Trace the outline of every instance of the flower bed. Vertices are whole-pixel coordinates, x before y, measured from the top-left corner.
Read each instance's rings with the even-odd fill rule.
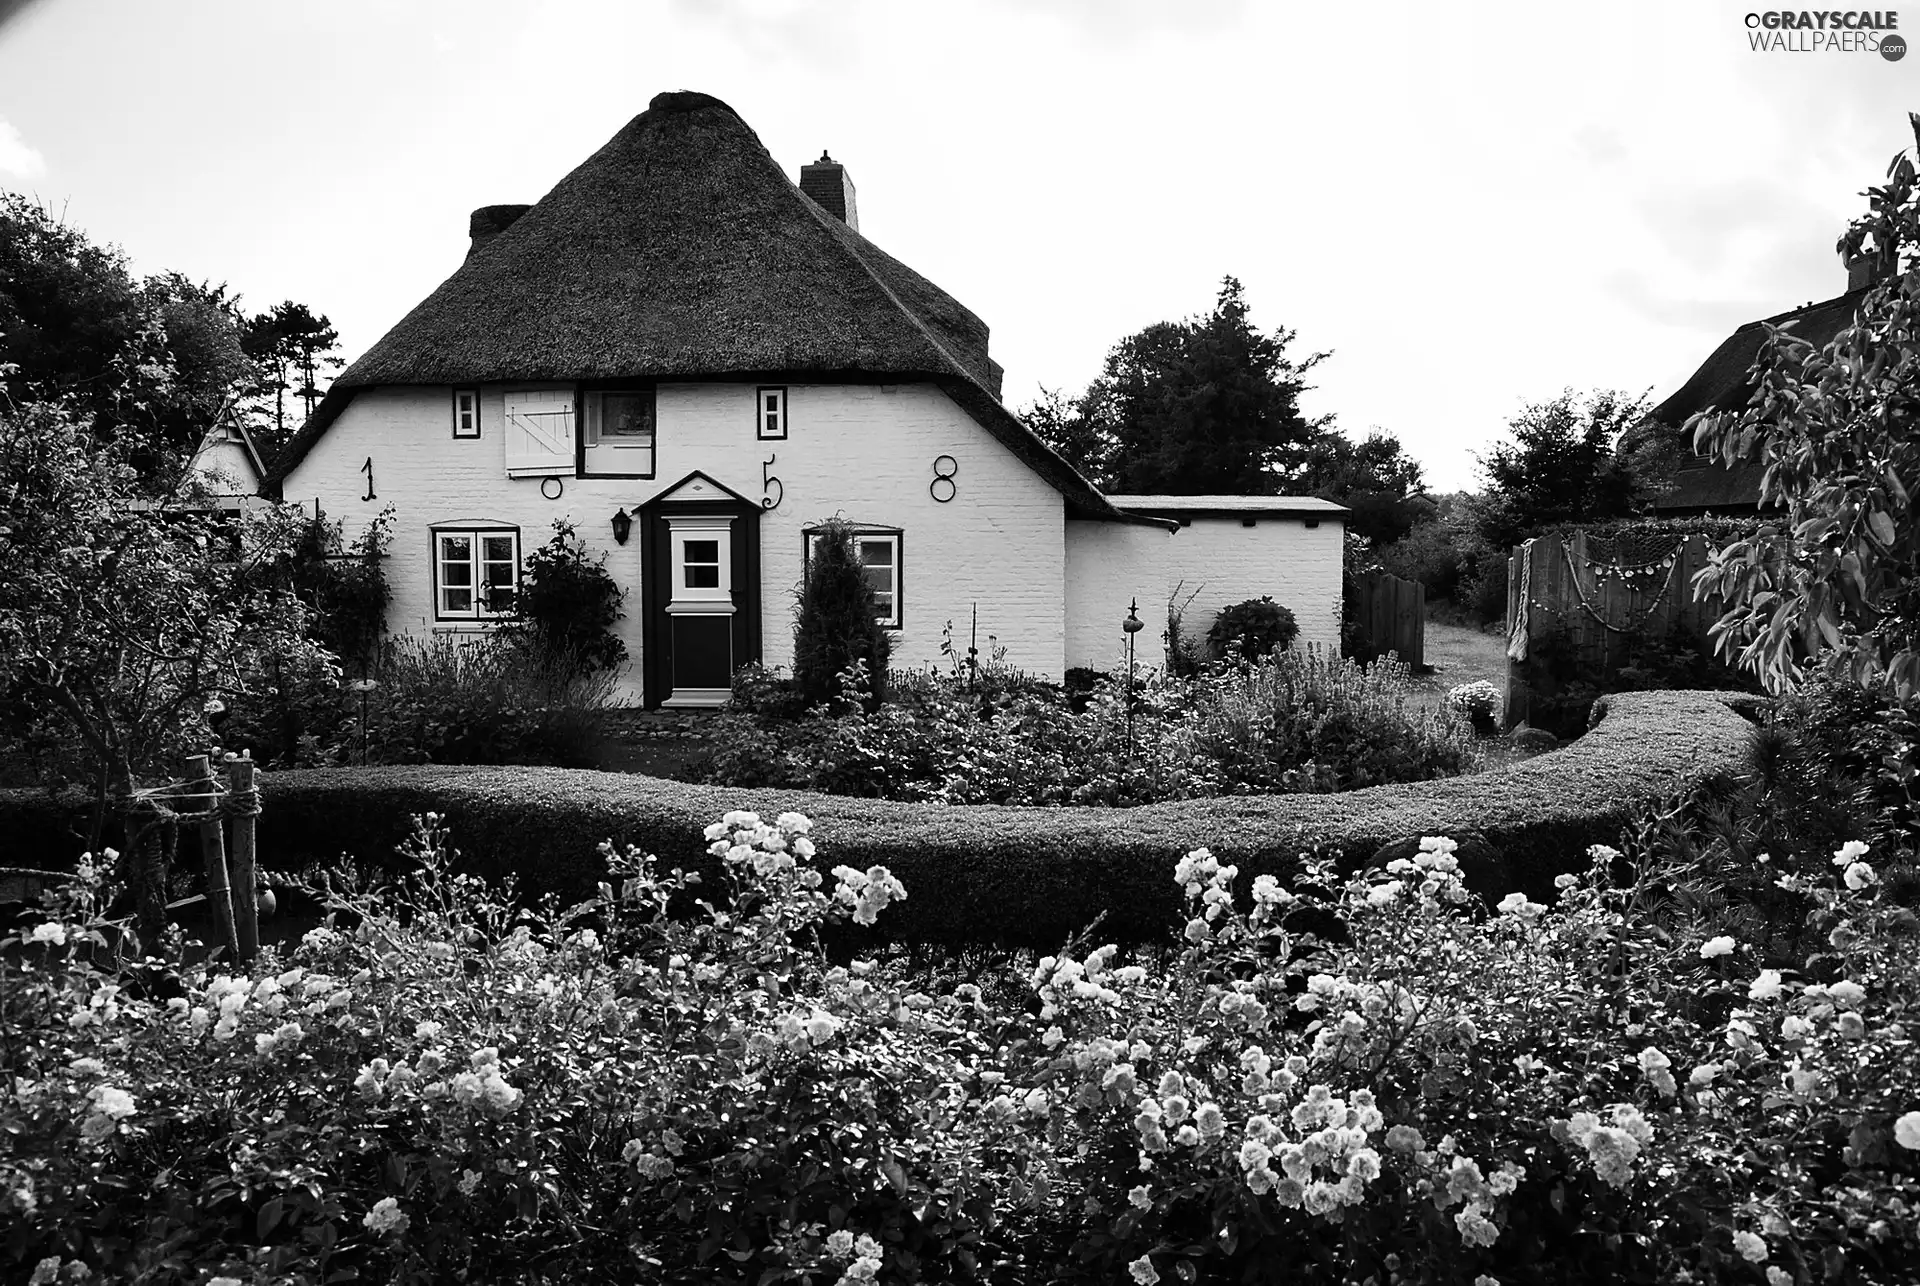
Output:
[[[976,678],[916,672],[894,674],[884,703],[847,699],[803,711],[790,684],[750,669],[736,678],[733,704],[709,722],[715,749],[698,778],[716,785],[809,789],[836,795],[961,804],[1128,805],[1251,793],[1329,793],[1457,775],[1469,767],[1471,732],[1465,717],[1415,702],[1411,669],[1391,657],[1366,667],[1315,650],[1273,652],[1255,661],[1211,666],[1191,678],[1144,673],[1130,701],[1125,682],[1101,677],[1077,700],[1050,686],[985,667]]]
[[[603,851],[599,897],[529,917],[451,872],[437,818],[416,834],[408,883],[385,896],[343,894],[339,922],[249,977],[155,967],[114,975],[80,953],[100,941],[91,884],[5,944],[8,1096],[0,1100],[0,1261],[10,1279],[180,1282],[526,1280],[747,1283],[1249,1281],[1866,1283],[1899,1280],[1920,1253],[1919,933],[1865,844],[1778,863],[1781,892],[1831,931],[1832,950],[1774,969],[1735,937],[1659,932],[1636,914],[1638,878],[1619,881],[1623,855],[1601,849],[1544,904],[1515,893],[1489,914],[1464,889],[1452,843],[1428,837],[1414,855],[1349,881],[1315,863],[1290,888],[1196,849],[1158,873],[1180,905],[1176,943],[1136,957],[1075,943],[1022,971],[1031,1006],[990,1005],[977,985],[941,986],[881,958],[834,966],[812,942],[825,923],[893,916],[924,894],[886,868],[837,865],[834,835],[798,815],[731,814],[702,833],[717,875],[699,890],[713,905],[690,920],[664,914],[688,880],[632,852]]]

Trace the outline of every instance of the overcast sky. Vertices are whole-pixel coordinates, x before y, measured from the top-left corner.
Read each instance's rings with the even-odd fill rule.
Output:
[[[1913,141],[1904,113],[1920,104],[1920,54],[1753,52],[1743,20],[1751,3],[1477,4],[1094,0],[947,3],[678,0],[594,3],[193,0],[0,0],[0,184],[35,196],[147,272],[169,269],[230,284],[256,311],[290,297],[332,317],[354,358],[460,264],[474,206],[537,199],[663,90],[698,89],[728,101],[791,175],[827,148],[855,179],[862,232],[960,299],[989,323],[1009,405],[1024,406],[1042,386],[1083,388],[1115,341],[1149,323],[1205,311],[1225,273],[1242,279],[1258,325],[1296,330],[1296,351],[1331,350],[1305,406],[1358,437],[1374,426],[1397,433],[1440,491],[1476,485],[1474,461],[1518,408],[1570,386],[1670,393],[1734,326],[1844,289],[1834,242],[1893,153]],[[1903,34],[1920,36],[1919,6],[1901,14]]]

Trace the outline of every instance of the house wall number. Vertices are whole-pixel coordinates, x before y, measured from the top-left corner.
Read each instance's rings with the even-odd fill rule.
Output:
[[[377,498],[374,487],[373,460],[369,455],[363,464],[361,471],[367,475],[367,488],[366,493],[363,497],[363,501],[372,501]]]
[[[957,460],[951,455],[943,454],[935,458],[933,465],[934,478],[929,485],[930,496],[938,503],[947,503],[954,499],[957,492],[957,485],[954,481],[958,467]]]
[[[763,493],[762,504],[764,510],[770,511],[778,507],[784,496],[783,484],[777,476],[771,475],[770,470],[778,456],[771,454],[763,463]]]

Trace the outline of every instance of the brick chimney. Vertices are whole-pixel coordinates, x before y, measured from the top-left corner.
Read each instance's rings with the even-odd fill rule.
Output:
[[[478,208],[471,213],[469,225],[470,246],[467,253],[469,258],[495,236],[504,231],[528,211],[531,207],[526,204],[503,204]]]
[[[819,161],[802,167],[799,186],[806,195],[857,232],[858,224],[854,185],[841,164],[834,161],[824,150]]]
[[[1848,272],[1847,291],[1851,292],[1868,287],[1885,278],[1895,276],[1895,263],[1892,256],[1878,251],[1870,251],[1862,248],[1854,250],[1846,261]]]

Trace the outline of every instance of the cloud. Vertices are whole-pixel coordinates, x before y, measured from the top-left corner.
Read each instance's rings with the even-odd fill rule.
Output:
[[[38,177],[44,173],[46,168],[44,159],[38,151],[28,145],[17,128],[0,118],[0,174],[29,179]]]

